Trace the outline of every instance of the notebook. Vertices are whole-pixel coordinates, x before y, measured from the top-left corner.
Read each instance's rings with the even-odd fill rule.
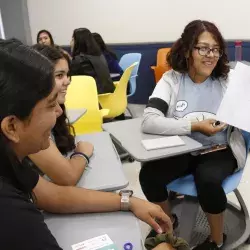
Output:
[[[180,146],[185,145],[185,142],[178,136],[165,136],[167,137],[163,137],[154,139],[150,139],[142,140],[142,144],[147,151],[151,150],[164,148]]]

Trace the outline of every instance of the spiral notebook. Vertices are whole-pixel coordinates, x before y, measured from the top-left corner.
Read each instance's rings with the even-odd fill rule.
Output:
[[[179,136],[165,136],[167,137],[163,137],[154,139],[150,139],[142,140],[142,144],[147,151],[157,149],[172,147],[182,146],[186,144],[185,143]]]

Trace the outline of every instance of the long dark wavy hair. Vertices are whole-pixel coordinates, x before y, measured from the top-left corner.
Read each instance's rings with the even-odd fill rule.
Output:
[[[104,41],[102,37],[99,33],[92,33],[93,36],[95,40],[99,46],[102,52],[105,53],[105,52],[109,54],[116,60],[118,60],[117,55],[109,48],[108,47]]]
[[[72,54],[73,58],[74,57],[82,53],[85,54],[95,56],[99,56],[102,54],[101,51],[92,34],[87,28],[77,28],[79,29],[75,29],[72,36],[74,40],[74,46]]]
[[[58,117],[55,125],[52,131],[54,136],[56,145],[61,153],[65,155],[69,152],[73,150],[75,147],[75,141],[74,136],[70,134],[70,130],[71,132],[72,130],[74,134],[74,130],[73,126],[71,126],[66,114],[65,106],[64,104],[60,104],[61,107],[63,111],[62,116]],[[69,57],[62,49],[48,46],[44,45],[37,44],[33,46],[33,47],[43,55],[49,59],[54,65],[61,59],[66,59],[70,68],[70,59]]]
[[[178,72],[183,73],[188,73],[188,65],[186,57],[187,54],[192,55],[192,51],[196,45],[199,37],[202,33],[206,31],[212,34],[217,43],[218,43],[223,54],[219,59],[216,66],[212,72],[211,77],[216,78],[222,78],[226,79],[228,75],[230,69],[228,63],[228,59],[226,51],[226,47],[225,42],[220,32],[217,27],[213,23],[206,21],[198,20],[194,20],[187,25],[184,30],[181,36],[174,44],[169,53],[167,57],[167,61],[170,66]]]

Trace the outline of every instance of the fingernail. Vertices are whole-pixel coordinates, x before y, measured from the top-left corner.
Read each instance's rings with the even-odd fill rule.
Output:
[[[163,232],[161,228],[160,228],[157,230],[158,234],[162,234]]]

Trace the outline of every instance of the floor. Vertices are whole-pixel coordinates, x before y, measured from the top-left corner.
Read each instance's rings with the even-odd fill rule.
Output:
[[[140,198],[145,199],[145,198],[144,194],[143,194],[140,186],[138,177],[140,169],[140,163],[135,161],[136,162],[130,163],[127,162],[123,163],[124,167],[124,171],[130,183],[128,188],[132,189],[134,192],[135,196],[139,197]],[[250,212],[250,195],[248,194],[250,187],[249,180],[250,182],[250,156],[245,169],[244,175],[239,186],[239,190]],[[135,115],[136,116],[140,116],[142,113],[144,107],[140,105],[130,105],[128,106],[132,109],[131,110]],[[149,228],[145,223],[141,222],[142,237],[143,235],[144,239],[148,233],[150,229]],[[228,200],[236,204],[237,204],[236,198],[235,197],[233,193],[232,193],[228,195]],[[246,245],[239,248],[237,249],[240,250],[250,250],[250,245]]]

